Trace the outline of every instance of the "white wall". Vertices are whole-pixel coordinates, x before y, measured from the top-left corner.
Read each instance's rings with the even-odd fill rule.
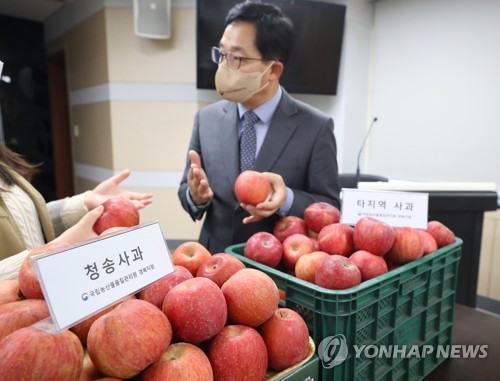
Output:
[[[372,98],[374,114],[380,119],[373,131],[364,163],[364,171],[402,179],[440,181],[493,181],[500,188],[500,0],[380,0],[375,3],[373,82]]]

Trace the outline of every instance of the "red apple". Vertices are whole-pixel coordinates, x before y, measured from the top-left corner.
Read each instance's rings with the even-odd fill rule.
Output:
[[[17,279],[10,280],[0,280],[0,306],[8,303],[21,300],[19,287],[19,283]]]
[[[439,221],[433,220],[428,222],[427,230],[434,238],[436,241],[438,249],[439,248],[443,247],[455,242],[455,235],[452,230]]]
[[[244,256],[258,262],[274,268],[280,263],[283,255],[283,247],[281,242],[273,234],[262,231],[254,234],[247,240],[244,249]]]
[[[281,218],[275,225],[273,231],[273,235],[281,241],[279,242],[283,242],[285,238],[293,234],[300,234],[307,235],[307,228],[304,219],[297,216],[293,216],[289,215]]]
[[[103,236],[110,234],[118,232],[127,228],[125,227],[119,226],[115,226],[110,228],[109,228],[105,230],[98,235]]]
[[[39,254],[64,248],[69,245],[67,243],[57,242],[49,242],[29,252],[29,253],[24,260],[20,268],[18,278],[20,290],[24,297],[30,299],[44,299],[44,296],[36,274],[32,268],[29,261],[29,257]]]
[[[169,345],[172,337],[172,329],[169,321],[160,309],[148,302],[138,299],[132,299],[124,302],[107,314],[97,319],[92,325],[88,333],[87,342],[87,348],[92,361],[97,369],[108,376],[125,379],[134,377],[157,360]]]
[[[245,268],[245,264],[240,260],[228,253],[217,253],[210,258],[204,261],[198,269],[196,276],[199,277],[204,277],[213,281],[220,287],[235,273],[240,270]]]
[[[353,234],[354,245],[357,250],[365,250],[373,254],[381,256],[386,254],[394,243],[394,232],[392,227],[385,222],[369,217],[363,217],[355,224]]]
[[[25,327],[11,333],[0,341],[0,376],[2,380],[44,381],[65,380],[78,380],[82,371],[84,350],[76,335],[70,331],[65,330],[58,334],[52,334],[30,327]]]
[[[368,280],[380,275],[388,272],[388,267],[386,262],[384,258],[373,254],[364,250],[359,250],[352,254],[349,258],[351,261],[355,263],[360,270],[362,278],[362,282]]]
[[[299,258],[304,255],[310,253],[314,251],[314,244],[311,239],[307,236],[302,234],[292,234],[285,239],[282,244],[283,248],[283,256],[282,261],[286,269],[293,270],[295,269],[295,266]]]
[[[270,276],[259,270],[246,268],[237,272],[226,281],[221,289],[223,293],[227,304],[228,316],[230,323],[246,325],[252,327],[256,327],[260,325],[270,317],[278,307],[279,299],[279,292],[277,286]]]
[[[104,211],[93,226],[94,231],[99,235],[105,231],[113,227],[130,227],[138,225],[140,220],[139,213],[135,205],[128,199],[121,197],[114,197],[107,200],[103,203]]]
[[[361,283],[361,273],[359,269],[350,259],[343,256],[334,254],[325,259],[318,268],[315,275],[315,284],[325,288],[337,290],[347,289]]]
[[[304,211],[304,218],[307,228],[313,232],[319,233],[323,227],[330,224],[337,223],[340,221],[340,210],[334,206],[328,203],[324,202],[315,202],[307,206],[307,207]]]
[[[45,300],[39,299],[26,299],[5,304],[0,307],[0,340],[9,334],[21,328],[29,326],[50,316],[50,313]]]
[[[227,325],[210,342],[208,350],[208,357],[212,366],[215,380],[221,381],[238,380],[265,380],[268,364],[268,358],[267,349],[264,341],[260,334],[253,328],[242,325]]]
[[[311,240],[313,244],[313,250],[316,251],[321,251],[319,246],[319,242],[318,241],[317,236],[315,237],[310,237]]]
[[[438,249],[436,240],[434,238],[430,233],[424,230],[418,230],[419,233],[421,238],[424,252],[424,255],[428,255],[428,254],[432,253]]]
[[[198,269],[203,262],[207,259],[211,257],[211,253],[201,244],[195,241],[188,241],[180,244],[174,251],[172,255],[173,264],[176,265],[182,266],[189,270],[195,278]]]
[[[198,347],[189,343],[181,342],[179,343],[171,344],[158,360],[144,371],[141,375],[141,381],[157,381],[164,380],[187,381],[211,381],[214,379],[211,364],[206,354]]]
[[[162,309],[172,325],[174,336],[177,341],[182,341],[197,344],[214,337],[225,325],[227,317],[227,308],[223,293],[217,284],[208,278],[199,277],[187,280],[179,284],[170,290],[165,297]]]
[[[420,234],[417,229],[409,227],[400,227],[395,229],[394,230],[394,242],[390,250],[386,255],[387,259],[388,260],[396,264],[404,264],[418,259],[423,256],[424,251]]]
[[[186,280],[193,278],[193,276],[189,270],[182,266],[174,265],[174,271],[166,276],[158,280],[140,291],[137,295],[138,298],[149,302],[161,309],[162,309],[163,302],[166,295],[170,290],[178,284]]]
[[[259,172],[251,170],[246,170],[239,174],[235,182],[235,193],[238,199],[242,203],[255,206],[266,200],[271,191],[271,187],[269,179],[266,176]]]
[[[315,251],[304,255],[299,258],[295,266],[295,276],[300,279],[313,283],[315,282],[315,274],[317,269],[320,265],[324,259],[328,258],[329,254],[325,252],[321,251]]]
[[[259,327],[259,332],[263,338],[268,352],[268,363],[269,367],[277,371],[282,371],[296,364],[304,359],[307,355],[309,351],[309,334],[307,325],[302,317],[296,312],[288,308],[278,308],[275,312],[268,320]]]
[[[319,250],[326,252],[329,254],[335,254],[342,255],[347,257],[352,254],[354,250],[353,229],[351,226],[340,223],[336,223],[325,226],[319,233],[318,238]]]
[[[84,349],[84,354],[83,361],[82,372],[80,376],[79,381],[90,381],[99,380],[105,377],[106,376],[96,368],[91,359],[86,349]]]
[[[87,344],[88,333],[93,323],[99,318],[104,315],[108,313],[118,306],[121,302],[119,302],[108,307],[88,317],[82,321],[71,327],[70,330],[77,335],[81,342],[85,345]],[[122,302],[126,300],[132,299],[136,299],[136,295],[131,295],[126,297]]]

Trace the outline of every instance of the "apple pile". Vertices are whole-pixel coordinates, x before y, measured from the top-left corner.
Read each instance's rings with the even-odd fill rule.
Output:
[[[303,218],[296,216],[287,216],[280,219],[276,224],[272,233],[266,232],[257,232],[246,241],[243,253],[245,257],[274,268],[284,271],[301,279],[325,288],[337,290],[346,289],[383,274],[401,265],[418,259],[454,242],[456,237],[449,228],[439,221],[429,221],[427,229],[421,230],[409,227],[394,228],[382,221],[369,217],[363,217],[353,226],[340,223],[341,215],[340,210],[332,205],[324,202],[314,202],[305,209]]]
[[[310,349],[308,328],[302,317],[296,311],[279,307],[279,291],[273,280],[265,272],[248,268],[237,258],[227,253],[212,254],[203,246],[193,241],[179,245],[172,255],[174,269],[172,273],[130,296],[82,321],[59,335],[52,335],[30,326],[50,315],[43,295],[33,294],[33,298],[23,295],[18,280],[0,282],[0,370],[2,380],[97,380],[102,379],[131,380],[265,380],[269,370],[280,372],[306,359]],[[56,247],[45,245],[35,251],[42,252]]]

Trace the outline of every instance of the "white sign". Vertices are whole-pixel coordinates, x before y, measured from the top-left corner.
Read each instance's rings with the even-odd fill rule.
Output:
[[[364,217],[371,217],[381,221],[385,222],[393,227],[400,227],[404,226],[422,229],[426,229],[428,220],[428,193],[419,192],[375,191],[371,190],[349,189],[343,189],[341,193],[342,207],[341,220],[340,222],[351,225],[355,225],[358,220]]]
[[[37,274],[51,314],[52,322],[57,332],[70,327],[121,299],[138,291],[174,271],[174,267],[158,222],[154,222],[119,231],[117,233],[84,242],[69,249],[36,255],[30,258],[31,263]]]

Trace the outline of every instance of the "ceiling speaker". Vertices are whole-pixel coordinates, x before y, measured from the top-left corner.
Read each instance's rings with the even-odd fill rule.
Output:
[[[134,12],[134,18],[135,34],[142,37],[158,39],[169,39],[171,35],[171,0],[134,0],[133,4]]]

